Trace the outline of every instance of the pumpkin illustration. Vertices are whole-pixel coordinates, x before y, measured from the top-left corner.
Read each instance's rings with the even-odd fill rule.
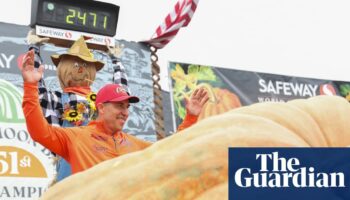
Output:
[[[221,114],[228,111],[238,107],[242,107],[239,99],[237,95],[233,93],[226,89],[217,88],[213,88],[210,86],[206,86],[210,99],[204,106],[197,120],[201,120],[208,117],[215,115]]]
[[[137,200],[144,199],[190,200],[228,199],[228,147],[345,147],[350,145],[350,105],[344,98],[333,96],[319,96],[304,100],[294,100],[287,103],[281,102],[260,103],[249,106],[237,108],[223,114],[204,119],[191,127],[158,142],[145,150],[121,156],[101,163],[86,171],[74,175],[48,189],[42,198],[51,200],[60,199],[108,200],[129,199]]]

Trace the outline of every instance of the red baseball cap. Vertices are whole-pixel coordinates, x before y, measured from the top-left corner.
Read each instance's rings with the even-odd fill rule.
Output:
[[[121,86],[122,85],[114,84],[107,84],[98,91],[96,98],[96,105],[99,105],[100,103],[113,102],[118,102],[126,100],[129,100],[130,103],[135,103],[139,102],[139,98],[135,96],[131,96],[127,93],[126,89]]]

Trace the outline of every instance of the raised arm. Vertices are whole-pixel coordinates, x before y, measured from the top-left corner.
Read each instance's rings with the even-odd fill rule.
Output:
[[[180,131],[189,127],[196,123],[199,115],[201,113],[202,109],[205,104],[209,99],[207,92],[204,88],[199,88],[194,91],[189,100],[187,100],[186,105],[186,115],[183,121],[178,127],[177,131]]]
[[[49,38],[42,38],[36,35],[34,30],[33,29],[29,31],[27,35],[27,42],[29,46],[29,51],[34,51],[34,66],[35,68],[39,68],[40,65],[42,65],[42,59],[40,53],[40,45],[41,47],[44,43],[49,41]],[[46,87],[43,79],[41,76],[41,78],[39,81],[39,88],[44,88],[46,91]]]
[[[67,145],[69,129],[58,128],[48,124],[43,115],[40,106],[38,96],[38,82],[41,78],[43,73],[43,68],[42,64],[37,70],[34,66],[34,51],[32,50],[25,55],[23,64],[20,69],[21,69],[22,75],[24,82],[24,91],[23,102],[22,106],[26,121],[27,129],[34,141],[36,141],[55,153],[60,155],[66,158],[68,155],[68,149]]]

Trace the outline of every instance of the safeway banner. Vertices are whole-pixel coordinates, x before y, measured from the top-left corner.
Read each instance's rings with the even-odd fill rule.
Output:
[[[170,74],[172,86],[172,98],[174,110],[175,127],[181,123],[185,115],[185,103],[196,88],[203,87],[207,89],[210,98],[199,116],[199,120],[228,111],[229,110],[259,102],[283,102],[300,98],[304,99],[318,95],[339,95],[345,97],[350,101],[350,82],[345,82],[308,78],[288,76],[239,70],[193,64],[170,62]]]

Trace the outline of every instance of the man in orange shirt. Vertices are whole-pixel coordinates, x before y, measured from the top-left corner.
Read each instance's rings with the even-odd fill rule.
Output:
[[[43,65],[36,69],[34,67],[34,54],[31,50],[26,56],[21,69],[24,82],[23,110],[26,120],[27,128],[32,138],[50,150],[66,159],[71,165],[73,174],[87,169],[103,161],[125,154],[141,150],[151,145],[153,143],[141,140],[131,135],[122,132],[122,128],[128,117],[128,108],[131,103],[136,103],[139,101],[138,97],[130,96],[120,85],[114,84],[107,84],[97,93],[96,104],[98,111],[98,117],[95,121],[91,121],[88,126],[67,128],[55,127],[48,124],[43,115],[40,106],[38,95],[38,82],[41,78],[43,73]],[[178,131],[188,127],[197,122],[197,118],[203,106],[209,99],[205,89],[198,89],[193,94],[187,105],[187,114],[183,122],[179,127]]]

